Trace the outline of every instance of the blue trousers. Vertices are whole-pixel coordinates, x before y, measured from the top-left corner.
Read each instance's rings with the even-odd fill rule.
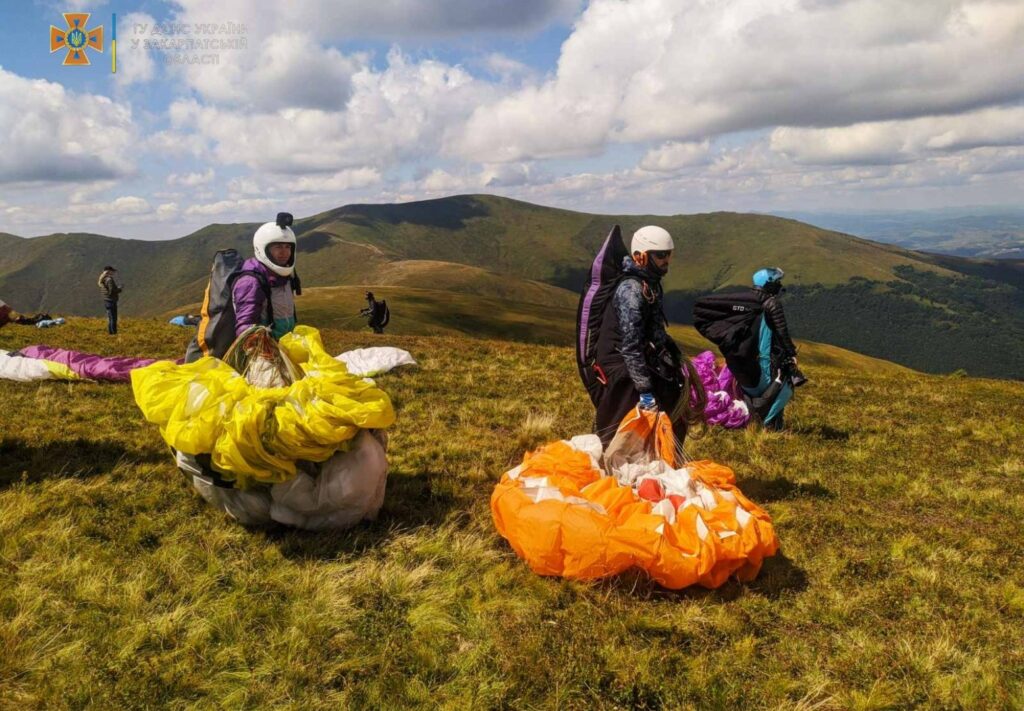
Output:
[[[760,380],[756,387],[750,388],[744,387],[742,388],[750,397],[758,397],[767,390],[773,379],[771,364],[772,331],[762,315],[760,319],[759,344],[759,352]],[[794,394],[794,387],[787,381],[773,402],[764,420],[765,425],[770,423],[782,415],[784,409]]]
[[[117,301],[104,300],[104,305],[108,320],[108,333],[112,335],[117,333]]]

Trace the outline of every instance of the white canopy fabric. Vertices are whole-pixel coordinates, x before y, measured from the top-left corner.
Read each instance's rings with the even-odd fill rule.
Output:
[[[346,352],[335,357],[336,359],[345,363],[350,373],[354,375],[369,377],[381,374],[403,365],[418,365],[410,353],[402,349],[391,347],[370,347]]]
[[[8,351],[0,350],[0,378],[20,382],[27,382],[39,380],[53,379],[57,377],[42,360],[9,355]]]

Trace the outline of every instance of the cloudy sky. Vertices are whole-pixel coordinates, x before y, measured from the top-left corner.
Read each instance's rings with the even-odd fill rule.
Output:
[[[1024,192],[1024,0],[288,0],[179,0],[169,1],[38,0],[5,4],[0,15],[0,230],[26,236],[62,231],[85,231],[145,239],[179,237],[211,222],[263,221],[282,209],[304,216],[348,203],[402,201],[469,192],[490,192],[549,205],[600,212],[673,213],[718,210],[869,210],[983,205],[1020,206]],[[106,50],[87,67],[62,67],[62,53],[49,54],[49,28],[71,9],[92,13],[88,27],[104,24]],[[110,73],[111,13],[117,13],[118,72]]]

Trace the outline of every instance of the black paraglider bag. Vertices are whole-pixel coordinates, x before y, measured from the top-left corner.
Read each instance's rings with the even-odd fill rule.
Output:
[[[749,359],[757,357],[758,345],[758,335],[754,327],[763,310],[760,298],[752,291],[712,294],[702,297],[696,301],[693,312],[695,329],[717,346],[725,358]]]
[[[390,320],[390,312],[386,300],[382,300],[375,302],[372,308],[369,322],[369,326],[382,329],[387,326]]]
[[[717,346],[724,357],[728,366],[741,385],[752,388],[760,379],[758,324],[763,308],[759,295],[751,289],[746,291],[707,295],[697,300],[693,312],[695,329]]]
[[[623,241],[620,226],[614,225],[591,266],[586,283],[580,295],[576,325],[576,348],[577,364],[582,381],[595,405],[600,390],[602,374],[596,367],[597,342],[608,306],[622,275],[622,263],[628,252]]]

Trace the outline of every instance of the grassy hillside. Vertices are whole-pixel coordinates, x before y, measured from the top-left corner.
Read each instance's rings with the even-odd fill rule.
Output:
[[[297,300],[297,310],[302,322],[341,330],[369,332],[365,317],[358,316],[358,312],[367,305],[363,295],[367,289],[373,290],[377,298],[386,300],[393,315],[386,334],[409,335],[455,335],[512,340],[523,342],[568,344],[572,342],[575,325],[575,308],[512,301],[441,290],[371,285],[324,287],[305,290]],[[168,312],[166,316],[198,312],[201,304],[196,303]]]
[[[672,231],[679,249],[666,283],[671,318],[688,322],[693,298],[710,291],[748,283],[752,272],[769,263],[785,267],[788,284],[802,290],[808,301],[792,298],[789,305],[803,337],[832,343],[938,373],[964,368],[973,374],[1024,379],[1024,357],[1015,346],[1024,327],[1024,263],[965,259],[916,253],[773,216],[730,213],[664,216],[642,215],[592,215],[484,195],[471,195],[392,205],[350,205],[298,220],[299,268],[306,288],[364,285],[449,292],[454,303],[466,304],[465,294],[481,298],[488,306],[482,321],[465,322],[470,328],[491,336],[504,333],[505,311],[516,313],[513,321],[522,322],[531,305],[562,306],[570,297],[552,286],[578,292],[594,255],[613,224],[621,224],[625,234],[654,221]],[[95,282],[99,267],[110,262],[120,269],[125,288],[121,308],[126,315],[153,315],[200,301],[212,256],[218,248],[234,247],[247,255],[254,224],[211,225],[187,237],[159,243],[84,235],[54,235],[27,240],[5,235],[0,262],[0,293],[7,302],[24,311],[43,309],[58,313],[100,315],[103,308]],[[848,310],[850,289],[859,294],[866,282],[873,294],[848,315],[836,317],[837,310]],[[520,327],[513,337],[542,340]],[[968,334],[955,326],[964,321],[973,324]],[[495,310],[487,299],[507,302]],[[459,305],[460,315],[473,307]],[[960,347],[968,337],[973,347]],[[927,282],[928,295],[918,291]]]
[[[752,584],[669,594],[634,574],[590,585],[534,576],[494,532],[487,503],[495,480],[531,446],[588,429],[593,412],[576,379],[571,348],[442,337],[387,336],[327,330],[330,351],[385,342],[411,350],[421,367],[381,377],[400,415],[391,433],[389,490],[380,520],[347,532],[318,534],[244,530],[201,502],[175,471],[156,429],[141,420],[127,385],[0,383],[0,537],[0,697],[9,708],[801,708],[805,709],[1014,708],[1024,704],[1024,653],[1012,641],[1024,618],[1024,589],[1017,522],[1024,514],[1024,448],[1017,426],[1024,414],[1023,384],[848,367],[835,349],[805,350],[804,365],[812,379],[789,410],[790,433],[712,431],[687,443],[691,455],[715,459],[735,468],[742,490],[772,514],[783,547]],[[156,322],[128,320],[118,338],[108,338],[99,319],[84,319],[44,334],[51,343],[107,353],[179,355],[188,333]],[[0,349],[21,346],[42,334],[12,327],[0,331]]]
[[[393,318],[382,341],[392,336],[459,336],[481,339],[513,340],[518,342],[571,346],[574,338],[577,296],[567,291],[539,284],[537,303],[530,303],[534,287],[531,283],[505,278],[503,288],[513,290],[507,299],[495,299],[456,291],[388,286],[379,284],[339,287],[323,287],[306,290],[296,303],[301,321],[322,328],[369,334],[365,318],[356,315],[365,305],[364,294],[367,289],[373,290],[378,298],[386,298]],[[822,343],[798,341],[801,359],[832,366],[861,370],[877,370],[889,373],[909,372],[907,368],[891,362]],[[717,350],[691,326],[673,325],[669,331],[688,354],[695,354],[705,350]],[[471,268],[463,268],[473,280],[480,279],[481,294],[496,287]],[[196,303],[164,313],[164,317],[197,312],[200,305]],[[461,271],[443,269],[438,278],[449,278]],[[30,331],[29,339],[40,337]],[[462,282],[468,289],[473,285]]]
[[[645,215],[594,215],[550,208],[493,196],[473,195],[395,205],[350,205],[300,222],[301,229],[324,234],[343,234],[407,259],[430,259],[467,264],[551,282],[572,281],[576,270],[589,264],[611,226],[619,223],[627,235],[641,226],[655,222],[666,227],[676,238],[679,260],[666,285],[670,289],[713,289],[724,284],[743,282],[767,261],[786,263],[794,283],[842,283],[851,277],[890,278],[896,265],[911,265],[953,274],[912,252],[835,233],[791,220],[769,216],[731,213],[665,216]]]
[[[429,260],[409,260],[388,263],[375,268],[362,282],[380,287],[402,287],[425,288],[452,293],[494,298],[518,304],[533,304],[555,307],[577,309],[578,293],[541,282],[513,277],[476,267],[448,262],[441,262]]]
[[[622,216],[589,215],[480,194],[393,205],[350,205],[295,222],[300,245],[299,268],[309,286],[367,283],[369,275],[390,273],[394,262],[427,261],[460,264],[577,289],[582,274],[613,224],[621,224],[626,235],[645,223],[658,222],[674,233],[679,248],[677,265],[667,281],[666,288],[712,290],[726,284],[745,282],[753,271],[767,263],[784,263],[793,283],[840,284],[855,276],[872,279],[892,278],[894,268],[903,264],[952,276],[951,266],[934,263],[922,255],[812,227],[795,221],[770,216],[729,213],[665,216],[642,215]],[[28,240],[12,238],[0,259],[0,291],[17,296],[23,310],[42,308],[76,314],[102,313],[94,278],[107,262],[117,266],[126,285],[124,312],[143,315],[163,311],[168,303],[188,303],[201,288],[215,250],[232,247],[248,254],[255,224],[211,225],[182,239],[159,242],[115,239],[83,234],[60,234]]]

